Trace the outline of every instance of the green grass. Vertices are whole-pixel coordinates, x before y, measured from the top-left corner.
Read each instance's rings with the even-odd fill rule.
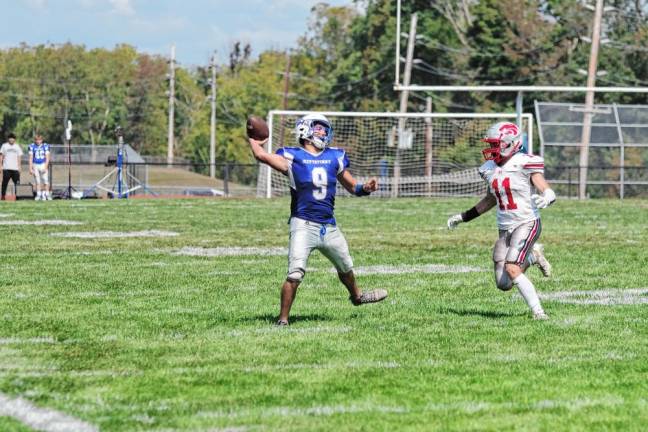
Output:
[[[478,267],[482,272],[375,274],[357,276],[363,288],[387,288],[391,296],[382,304],[354,308],[325,258],[314,253],[293,309],[293,326],[274,328],[280,286],[286,271],[287,257],[272,255],[204,257],[179,256],[169,253],[184,247],[287,247],[288,200],[157,200],[5,203],[0,206],[0,221],[62,219],[84,222],[77,226],[42,226],[0,225],[4,245],[0,253],[0,392],[76,417],[109,431],[140,430],[350,430],[354,431],[431,430],[644,430],[648,422],[648,310],[645,295],[626,305],[584,305],[544,301],[550,322],[531,321],[523,300],[514,292],[502,293],[495,287],[491,267],[491,248],[497,234],[493,212],[450,232],[444,227],[447,216],[470,207],[476,200],[403,199],[402,200],[339,199],[337,217],[349,243],[356,267],[442,264]],[[541,294],[569,291],[638,289],[648,287],[648,201],[571,201],[561,200],[543,212],[543,242],[555,276],[545,280],[535,268],[528,273]],[[68,231],[138,231],[153,229],[178,232],[175,238],[88,239],[52,237],[50,233]],[[11,417],[0,417],[0,430],[26,430]]]

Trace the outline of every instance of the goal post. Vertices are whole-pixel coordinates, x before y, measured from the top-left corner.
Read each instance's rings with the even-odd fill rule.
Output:
[[[490,125],[501,120],[517,121],[517,113],[405,113],[383,112],[323,112],[317,112],[328,117],[332,124],[334,135],[332,146],[345,149],[350,162],[350,170],[357,179],[364,181],[372,177],[378,177],[379,190],[371,196],[386,197],[445,196],[473,196],[485,193],[485,185],[479,176],[477,168],[483,161],[481,150],[486,146],[481,141]],[[312,111],[296,111],[274,110],[267,115],[270,134],[266,148],[268,152],[274,152],[282,146],[297,146],[294,130],[296,119]],[[268,198],[289,195],[289,183],[287,177],[261,163],[257,186],[257,196]],[[533,152],[534,127],[532,114],[524,113],[521,118],[527,152]],[[349,194],[338,183],[338,195]]]

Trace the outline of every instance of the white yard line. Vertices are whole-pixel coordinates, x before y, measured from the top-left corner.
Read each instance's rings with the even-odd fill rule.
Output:
[[[551,300],[567,304],[588,305],[629,305],[644,304],[648,303],[648,288],[637,288],[635,289],[613,289],[566,291],[552,292],[540,294],[542,300]]]
[[[80,225],[84,222],[61,220],[38,220],[34,221],[16,220],[0,220],[0,225],[54,225],[58,226],[69,225]]]
[[[359,274],[393,274],[416,273],[456,273],[479,272],[486,271],[479,267],[455,265],[435,264],[426,264],[424,265],[381,265],[360,267],[354,268],[354,273]]]
[[[352,405],[346,406],[342,405],[326,406],[316,406],[301,408],[286,406],[279,406],[260,409],[249,409],[226,411],[199,412],[195,417],[202,418],[228,418],[232,419],[242,417],[255,416],[259,416],[263,418],[272,417],[290,417],[313,416],[329,416],[337,414],[349,414],[373,412],[384,413],[406,413],[410,410],[404,407],[395,406],[395,407],[367,404],[363,405]]]
[[[52,233],[49,235],[57,237],[80,238],[124,238],[147,237],[171,237],[180,235],[176,232],[154,230],[145,230],[147,231],[124,232],[107,231],[85,232],[66,232]]]
[[[23,369],[6,367],[4,368],[0,367],[0,377],[10,377],[14,378],[18,377],[23,378],[48,378],[57,377],[72,378],[70,377],[79,378],[112,377],[111,378],[123,377],[144,376],[144,371],[128,371],[106,370],[68,371],[59,371],[61,370],[43,368],[39,369]]]
[[[418,407],[398,406],[388,406],[369,403],[345,405],[326,405],[306,407],[278,406],[253,409],[248,408],[236,410],[204,411],[197,413],[195,417],[212,419],[221,418],[232,419],[250,417],[259,417],[263,418],[280,417],[330,416],[344,414],[370,413],[391,414],[438,412],[451,412],[458,411],[473,414],[479,412],[493,412],[505,410],[537,410],[561,408],[571,411],[576,411],[597,406],[612,407],[622,405],[626,403],[621,397],[610,396],[596,399],[580,398],[569,400],[544,400],[533,403],[512,402],[461,401],[450,403],[445,402],[433,403]]]
[[[19,344],[53,344],[57,342],[53,337],[47,336],[42,337],[26,338],[18,338],[14,337],[8,338],[0,338],[0,345]]]
[[[265,334],[308,334],[331,333],[347,333],[353,331],[352,327],[344,326],[327,326],[305,327],[301,328],[297,327],[287,328],[283,328],[275,326],[266,326],[254,329],[238,330],[233,330],[227,333],[228,336],[239,337],[246,335]]]
[[[174,255],[202,256],[210,257],[227,256],[249,256],[257,255],[268,256],[272,255],[274,256],[287,255],[289,249],[280,247],[218,247],[214,248],[192,247],[187,246],[171,253]]]
[[[27,426],[38,431],[51,432],[94,432],[99,430],[96,426],[52,409],[38,407],[27,400],[19,397],[12,398],[4,394],[0,393],[0,415],[11,417],[17,420]]]

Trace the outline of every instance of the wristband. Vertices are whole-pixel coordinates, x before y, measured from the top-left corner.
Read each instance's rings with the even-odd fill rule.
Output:
[[[363,184],[361,183],[356,183],[354,190],[355,195],[360,197],[361,196],[365,196],[370,195],[370,192],[365,191],[363,188]]]
[[[463,222],[468,222],[476,218],[480,215],[476,208],[477,207],[473,207],[466,212],[462,212],[461,215]]]

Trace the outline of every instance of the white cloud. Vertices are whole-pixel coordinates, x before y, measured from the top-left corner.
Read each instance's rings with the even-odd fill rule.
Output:
[[[113,8],[112,12],[117,14],[122,15],[130,16],[135,15],[135,10],[132,4],[131,0],[109,0],[109,1]]]
[[[259,52],[269,48],[280,49],[294,45],[301,33],[297,30],[288,28],[280,30],[275,28],[243,29],[233,32],[226,32],[212,25],[211,29],[213,34],[218,35],[227,35],[222,39],[227,40],[231,43],[235,41],[240,41],[244,43],[250,43],[254,52],[258,54]]]
[[[40,10],[46,9],[48,5],[48,0],[23,0],[23,2],[27,4],[27,6],[33,9]]]
[[[184,30],[188,26],[189,22],[186,18],[179,16],[166,16],[153,19],[142,19],[138,18],[130,20],[130,24],[141,32],[144,33],[160,32],[167,33]]]
[[[95,0],[77,0],[78,3],[81,7],[86,8],[92,8],[97,6],[97,1]]]

